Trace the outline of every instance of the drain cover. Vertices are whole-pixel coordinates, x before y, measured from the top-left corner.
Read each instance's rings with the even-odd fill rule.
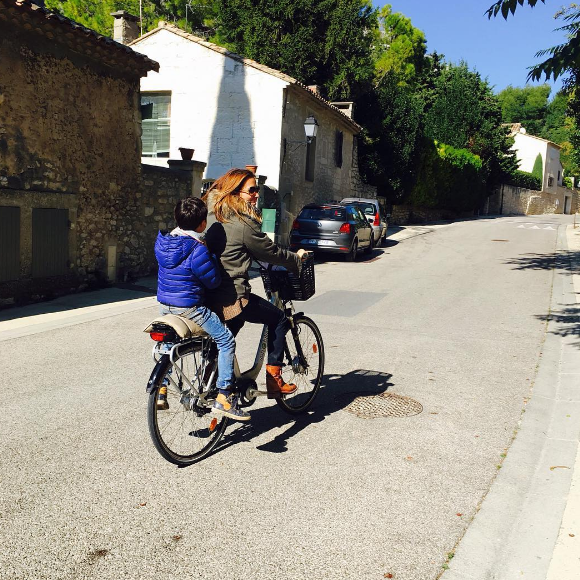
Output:
[[[360,418],[367,419],[382,417],[407,417],[416,415],[422,412],[423,408],[421,404],[417,401],[408,397],[386,392],[378,394],[363,396],[358,396],[344,409]]]

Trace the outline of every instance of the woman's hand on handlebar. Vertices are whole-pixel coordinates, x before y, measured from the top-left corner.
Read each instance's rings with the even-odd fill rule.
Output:
[[[302,261],[306,260],[310,252],[304,249],[299,249],[296,253]]]

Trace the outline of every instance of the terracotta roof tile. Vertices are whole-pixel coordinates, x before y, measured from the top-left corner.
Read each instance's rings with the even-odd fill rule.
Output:
[[[58,31],[60,35],[66,35],[65,45],[70,40],[82,44],[86,49],[87,54],[91,53],[92,48],[101,48],[104,52],[92,56],[107,64],[113,64],[106,61],[109,54],[113,62],[118,58],[125,62],[132,69],[144,74],[149,70],[159,71],[159,64],[154,61],[130,48],[58,14],[50,11],[29,0],[0,0],[0,21],[12,19],[10,13],[16,17],[16,23],[20,20],[27,20],[39,28],[56,26],[62,30]],[[54,41],[63,40],[62,36],[54,35]]]

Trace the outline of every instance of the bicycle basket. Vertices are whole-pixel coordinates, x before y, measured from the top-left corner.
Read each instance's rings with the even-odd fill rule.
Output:
[[[292,273],[286,270],[274,270],[271,266],[267,269],[261,271],[264,287],[267,292],[278,292],[280,299],[285,300],[290,300],[303,301],[307,300],[315,294],[314,256],[309,254],[303,263],[300,276]]]

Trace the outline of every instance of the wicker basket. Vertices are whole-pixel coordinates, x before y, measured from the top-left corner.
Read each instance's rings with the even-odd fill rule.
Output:
[[[300,276],[294,274],[286,270],[274,270],[271,265],[268,269],[260,271],[266,292],[278,292],[279,296],[281,300],[288,300],[305,301],[312,297],[315,293],[314,257],[310,253],[303,263]]]

